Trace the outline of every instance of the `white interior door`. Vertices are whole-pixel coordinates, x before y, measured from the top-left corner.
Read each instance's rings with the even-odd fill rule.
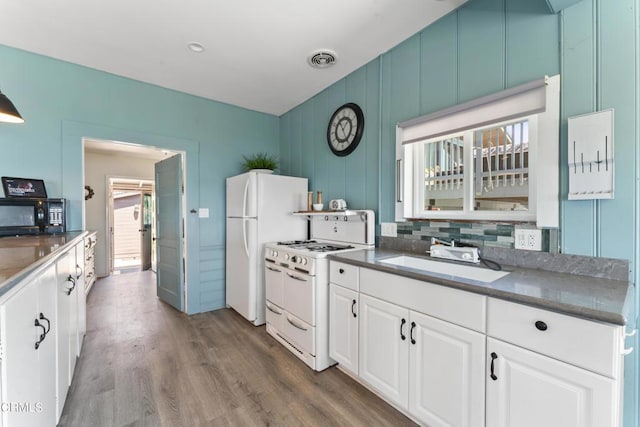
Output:
[[[176,155],[155,164],[156,200],[155,206],[156,212],[157,282],[157,294],[160,299],[179,310],[184,312],[184,299],[183,240],[182,191],[183,184],[181,155]]]

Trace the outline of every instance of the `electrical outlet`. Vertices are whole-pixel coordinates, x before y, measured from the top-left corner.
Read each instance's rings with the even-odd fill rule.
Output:
[[[381,223],[381,236],[388,237],[397,237],[397,224],[395,223]]]
[[[515,249],[519,249],[535,251],[542,251],[542,230],[538,229],[529,229],[521,228],[523,229],[515,228]]]

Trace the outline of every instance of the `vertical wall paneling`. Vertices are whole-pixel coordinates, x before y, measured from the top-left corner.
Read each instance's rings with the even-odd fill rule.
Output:
[[[280,136],[279,165],[280,173],[285,174],[290,173],[289,168],[291,146],[293,143],[291,132],[292,113],[280,118]]]
[[[596,84],[595,17],[593,1],[585,0],[563,11],[560,16],[562,20],[561,110],[562,114],[561,129],[561,192],[562,206],[561,229],[561,244],[563,252],[578,255],[595,255],[595,230],[596,226],[595,203],[591,201],[567,201],[568,183],[567,152],[567,117],[595,111],[596,105]]]
[[[292,119],[291,121],[290,136],[292,143],[290,146],[289,163],[289,174],[293,176],[300,176],[302,167],[302,163],[303,127],[304,125],[302,111],[304,106],[299,106],[294,109]]]
[[[380,58],[379,58],[366,65],[366,86],[365,90],[366,98],[366,103],[363,107],[366,115],[365,128],[366,135],[365,168],[364,172],[365,178],[365,199],[363,208],[375,210],[377,214],[379,213],[378,206],[378,194],[380,170],[377,166],[379,162],[380,142],[380,116],[381,112],[380,103]],[[379,214],[375,218],[379,223]]]
[[[374,140],[374,146],[370,147],[368,128],[370,127],[366,126],[364,131],[362,140],[354,152],[345,158],[345,188],[344,199],[349,201],[349,206],[354,208],[361,209],[365,208],[366,176],[366,154],[369,149],[376,149],[377,141]],[[363,67],[351,74],[345,79],[346,87],[346,102],[353,102],[357,104],[362,108],[365,119],[365,125],[368,124],[369,112],[366,102],[367,74],[367,67]]]
[[[314,154],[315,162],[315,174],[312,180],[312,186],[310,186],[310,191],[326,191],[329,187],[329,175],[335,172],[330,169],[330,156],[333,156],[327,144],[326,135],[327,124],[331,114],[334,110],[330,111],[328,92],[324,91],[313,98],[314,115],[315,119],[313,123]]]
[[[451,13],[425,29],[421,35],[421,50],[420,55],[421,61],[420,92],[420,114],[425,114],[457,104],[458,97],[458,33],[457,28],[458,13]]]
[[[549,14],[547,7],[542,1],[520,0],[511,0],[506,3],[506,87],[511,87],[537,79],[544,75],[553,75],[560,73],[559,30],[558,15]]]
[[[484,0],[482,1],[471,1],[458,10],[459,18],[458,34],[459,40],[459,87],[460,103],[501,90],[505,88],[505,0]]]
[[[346,175],[346,158],[334,155],[329,149],[325,138],[325,148],[329,153],[329,159],[328,166],[330,171],[328,186],[323,189],[325,207],[330,199],[339,198],[345,198],[346,184],[345,185]],[[325,125],[328,124],[329,119],[335,110],[346,102],[346,80],[342,79],[328,88],[328,105],[329,109]]]
[[[298,176],[305,177],[312,177],[314,174],[314,158],[313,154],[315,140],[314,142],[312,130],[314,128],[308,126],[314,122],[314,116],[313,105],[310,103],[306,103],[301,106],[301,113],[300,140],[299,142],[301,146],[300,154],[301,158],[301,167]]]

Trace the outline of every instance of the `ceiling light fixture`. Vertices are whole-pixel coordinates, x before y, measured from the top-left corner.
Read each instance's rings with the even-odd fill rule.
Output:
[[[0,91],[0,122],[17,123],[24,123],[24,120],[12,102]]]
[[[309,65],[313,68],[321,69],[329,67],[335,64],[337,57],[335,53],[329,50],[323,49],[312,52],[307,59]]]
[[[201,53],[205,51],[205,47],[200,43],[196,42],[192,42],[187,45],[188,49],[195,53]]]

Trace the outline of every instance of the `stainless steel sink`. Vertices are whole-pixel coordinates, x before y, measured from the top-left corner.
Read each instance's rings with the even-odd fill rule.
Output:
[[[509,272],[501,271],[496,271],[488,269],[471,266],[454,264],[408,256],[403,255],[391,258],[379,260],[379,262],[419,270],[429,273],[436,273],[442,275],[446,275],[488,283],[495,281],[509,274]]]

